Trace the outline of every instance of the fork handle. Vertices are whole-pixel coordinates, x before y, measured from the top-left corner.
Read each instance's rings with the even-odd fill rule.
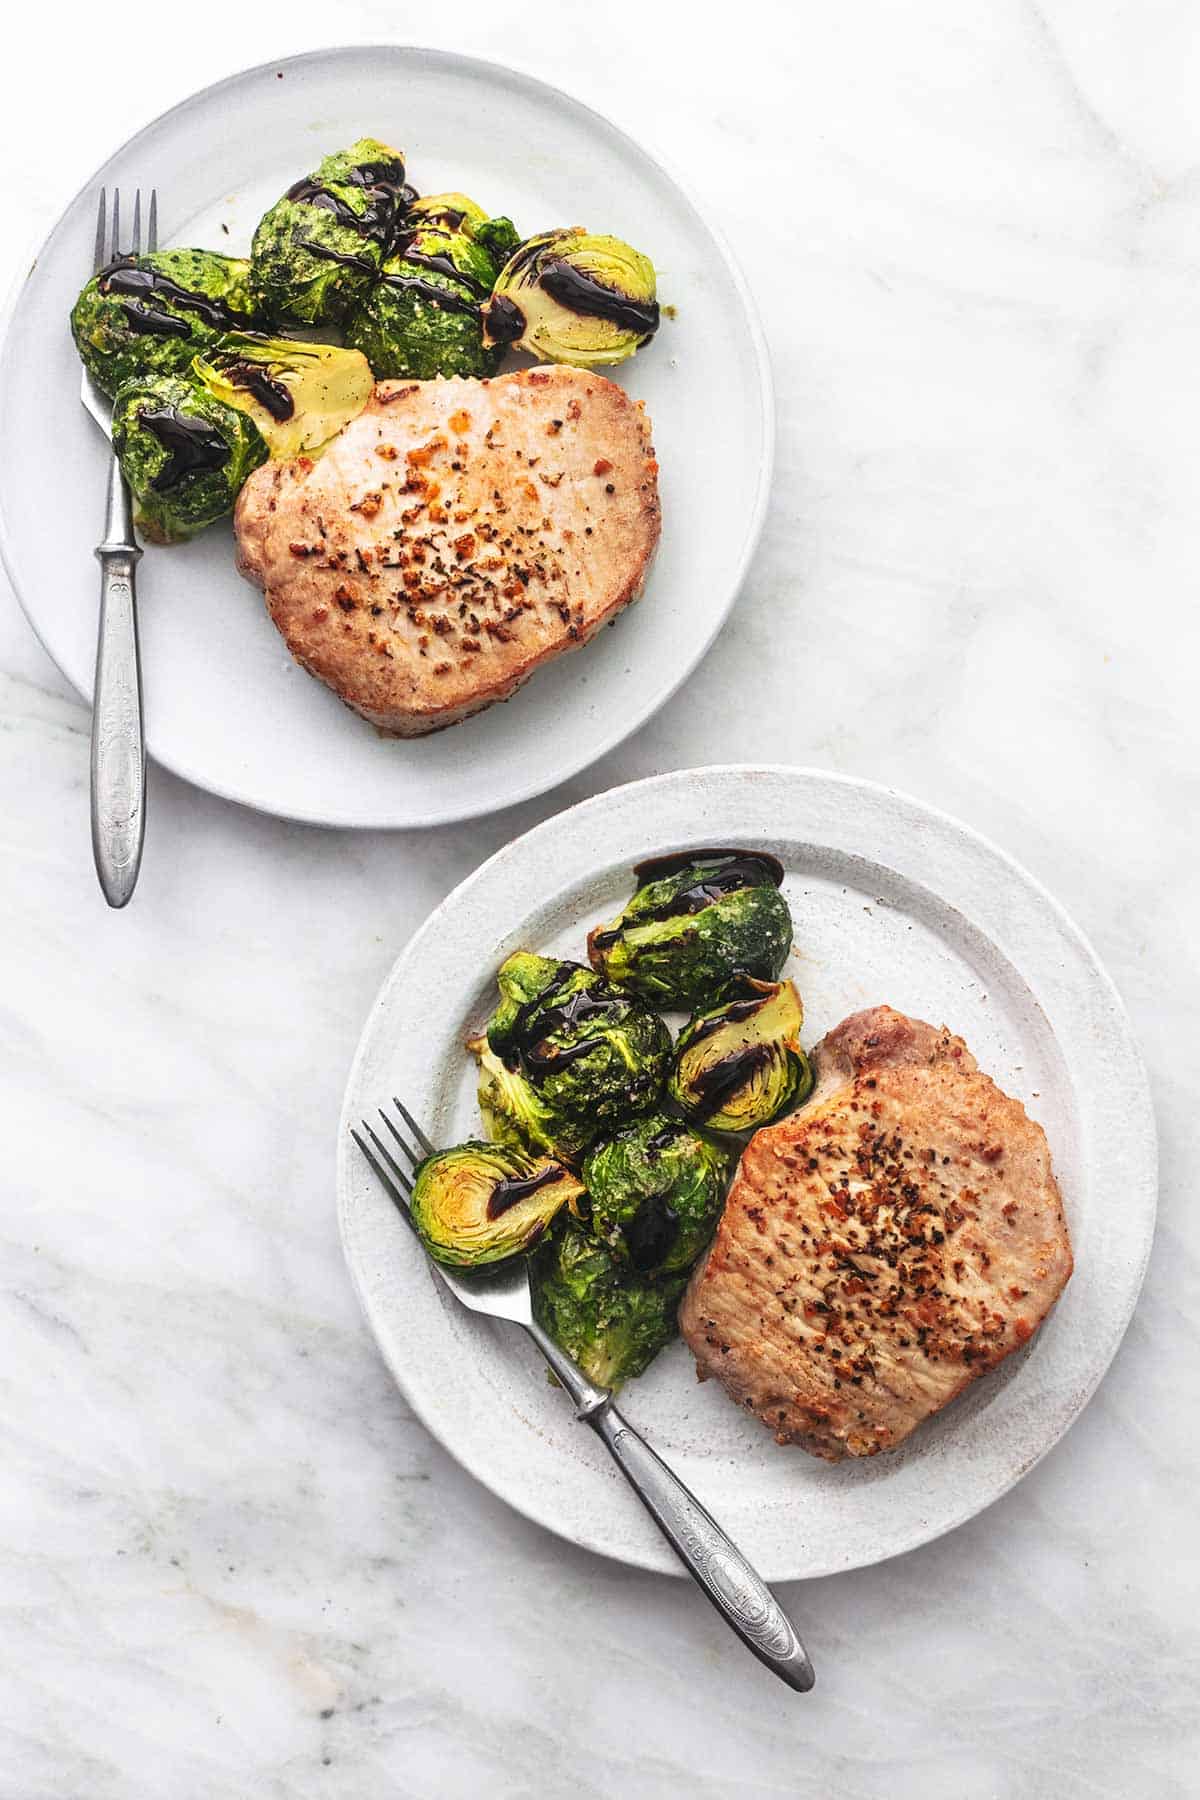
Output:
[[[768,1587],[706,1509],[620,1413],[607,1390],[597,1387],[536,1323],[526,1327],[575,1404],[577,1416],[594,1430],[661,1532],[710,1602],[751,1652],[795,1691],[806,1692],[814,1685],[815,1673],[798,1635]]]
[[[140,664],[136,607],[135,570],[142,553],[135,540],[129,492],[115,456],[111,460],[105,539],[95,550],[101,566],[101,591],[91,738],[91,826],[95,867],[106,899],[113,908],[123,907],[131,898],[138,878],[144,835],[145,762]]]

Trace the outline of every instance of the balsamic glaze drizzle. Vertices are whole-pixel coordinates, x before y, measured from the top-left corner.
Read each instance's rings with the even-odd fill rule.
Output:
[[[113,295],[123,303],[121,308],[131,331],[140,335],[189,336],[192,329],[185,318],[154,304],[156,299],[196,315],[203,323],[220,332],[250,327],[251,321],[217,298],[186,288],[162,272],[121,260],[102,270],[98,278],[98,291],[105,296]]]
[[[552,299],[575,313],[603,319],[637,335],[647,337],[656,333],[660,322],[660,309],[657,301],[641,302],[631,299],[565,260],[550,260],[542,266],[539,283]]]
[[[363,253],[339,251],[316,240],[304,238],[297,241],[301,247],[317,258],[334,262],[340,265],[354,268],[370,276],[374,276],[378,270],[375,260]]]
[[[279,423],[294,417],[295,409],[294,397],[284,383],[270,377],[260,365],[247,360],[224,365],[223,372],[231,385],[247,392]]]
[[[209,473],[225,466],[230,456],[230,448],[217,428],[208,421],[183,414],[176,406],[165,406],[141,409],[137,415],[138,423],[152,434],[168,453],[168,460],[149,483],[155,492],[169,491],[189,475]]]
[[[660,1266],[671,1249],[678,1232],[678,1215],[663,1195],[648,1195],[643,1198],[631,1220],[622,1229],[633,1267],[643,1273]]]
[[[689,1043],[700,1042],[727,1024],[742,1022],[752,1017],[775,996],[776,988],[772,985],[769,992],[734,1001],[722,1007],[710,1017],[700,1021],[690,1029]]]
[[[595,1017],[609,1016],[623,1004],[609,994],[598,994],[587,988],[581,988],[559,1003],[546,1005],[544,994],[523,1004],[515,1017],[510,1034],[510,1043],[526,1071],[533,1078],[547,1075],[569,1066],[603,1043],[599,1036],[587,1036],[568,1046],[549,1045],[545,1042],[555,1033]],[[575,971],[570,962],[559,965],[550,987],[569,978]]]
[[[414,292],[441,310],[475,315],[479,304],[471,297],[459,291],[438,285],[419,275],[396,271],[384,273],[380,279],[380,285],[400,290]],[[416,262],[417,258],[406,255],[405,261]]]
[[[492,343],[499,345],[513,343],[522,336],[526,328],[526,319],[520,310],[507,295],[493,294],[487,309],[487,334]]]
[[[668,853],[643,860],[634,866],[633,871],[638,889],[691,865],[726,860],[739,865],[739,875],[752,870],[751,880],[742,879],[738,885],[761,885],[764,871],[772,884],[778,887],[782,885],[784,871],[782,863],[770,853],[728,847],[704,848]]]
[[[507,1177],[496,1185],[488,1201],[486,1212],[488,1219],[496,1219],[525,1198],[560,1179],[562,1170],[554,1164],[526,1177]]]
[[[777,1047],[766,1043],[754,1043],[739,1048],[723,1059],[700,1071],[689,1080],[689,1086],[710,1117],[722,1110],[727,1101],[773,1058]]]

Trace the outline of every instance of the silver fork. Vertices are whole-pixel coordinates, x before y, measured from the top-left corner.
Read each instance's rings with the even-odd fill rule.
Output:
[[[101,886],[110,907],[123,907],[131,898],[138,878],[144,837],[145,767],[140,661],[136,610],[135,569],[142,552],[135,539],[130,495],[115,455],[110,460],[104,540],[96,549],[102,572],[91,742],[91,825],[94,859]],[[94,273],[123,256],[137,256],[141,249],[141,194],[136,191],[129,247],[121,250],[120,189],[112,195],[111,236],[106,240],[106,192],[100,191],[94,254]],[[85,369],[80,390],[83,406],[111,440],[111,403]],[[150,190],[147,224],[147,251],[157,249],[157,196]]]
[[[526,1260],[521,1258],[465,1278],[431,1259],[431,1265],[462,1304],[474,1312],[519,1323],[530,1336],[574,1404],[576,1418],[592,1427],[668,1542],[707,1597],[754,1655],[792,1688],[804,1693],[814,1685],[814,1670],[791,1623],[768,1588],[709,1513],[618,1411],[610,1391],[594,1384],[534,1319]],[[414,1142],[410,1142],[382,1107],[379,1118],[408,1166],[403,1166],[367,1120],[350,1135],[411,1230],[417,1235],[409,1210],[413,1169],[435,1148],[400,1099],[392,1100]]]

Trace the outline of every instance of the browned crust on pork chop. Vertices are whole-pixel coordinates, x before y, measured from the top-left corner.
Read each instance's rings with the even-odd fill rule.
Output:
[[[830,1462],[895,1447],[919,1424],[1029,1339],[1060,1294],[1073,1269],[1070,1241],[1045,1134],[977,1065],[961,1038],[882,1006],[848,1017],[812,1053],[818,1081],[803,1109],[756,1135],[743,1154],[715,1240],[684,1295],[679,1319],[702,1379],[714,1376],[785,1443],[795,1443]]]
[[[641,406],[601,375],[566,367],[528,369],[485,380],[380,383],[365,411],[317,458],[266,464],[249,476],[234,512],[240,570],[264,589],[269,613],[297,660],[355,710],[387,733],[411,737],[444,728],[513,693],[541,663],[585,642],[641,593],[660,533],[660,510],[651,429]]]

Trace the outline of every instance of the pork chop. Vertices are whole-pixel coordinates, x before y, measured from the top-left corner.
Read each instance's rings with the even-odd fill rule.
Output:
[[[266,463],[244,483],[235,513],[239,568],[264,589],[268,611],[296,659],[364,717],[391,735],[418,736],[450,725],[513,693],[539,664],[584,642],[640,594],[660,533],[657,469],[645,412],[616,385],[594,373],[567,367],[530,368],[488,380],[456,379],[380,383],[367,407],[317,459]]]
[[[831,1462],[896,1447],[924,1420],[1031,1337],[1061,1292],[1073,1269],[1069,1238],[1045,1134],[977,1065],[961,1038],[882,1006],[847,1017],[813,1052],[817,1083],[805,1107],[754,1137],[743,1154],[715,1240],[686,1290],[679,1318],[702,1380],[713,1375],[777,1436]]]

